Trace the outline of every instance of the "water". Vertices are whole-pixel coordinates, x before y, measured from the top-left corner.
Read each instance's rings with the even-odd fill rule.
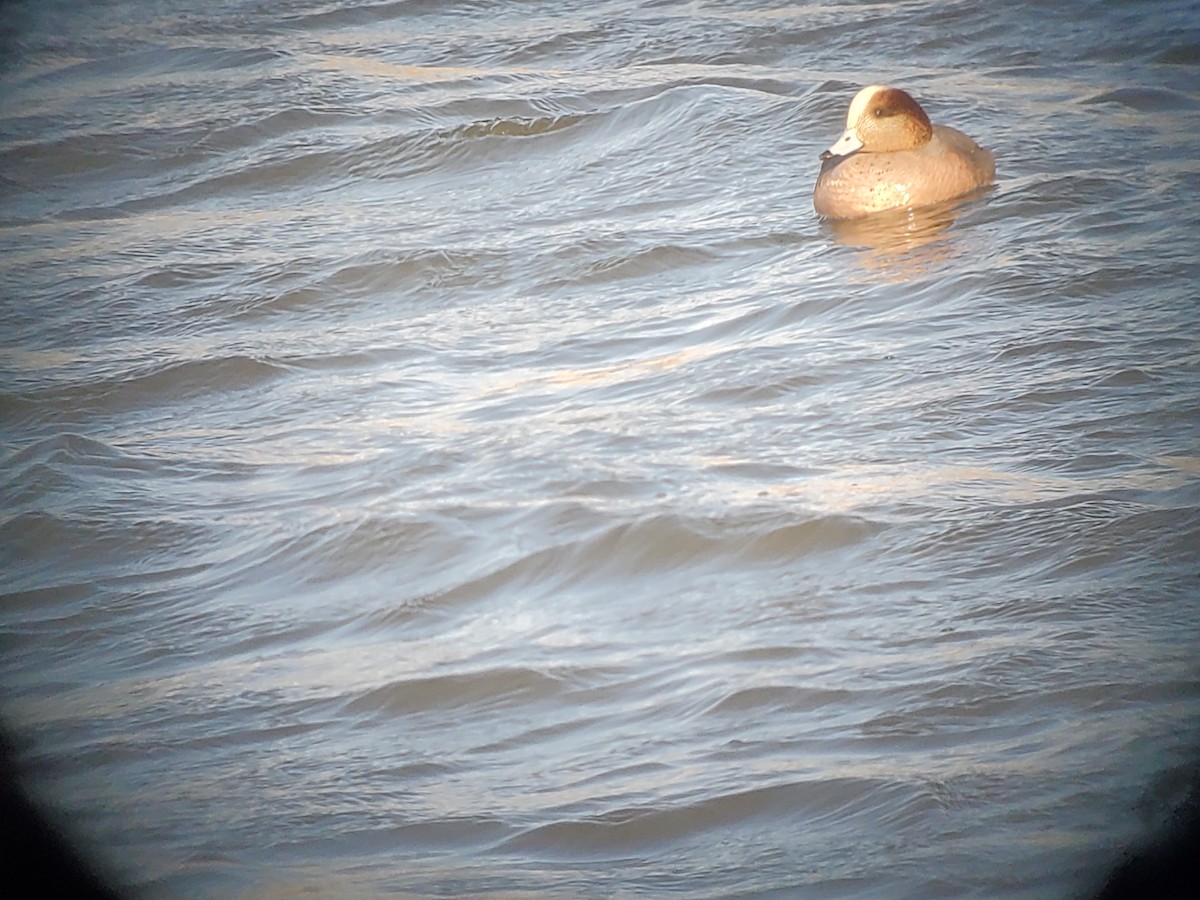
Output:
[[[1184,796],[1195,759],[1200,691],[1200,355],[1197,351],[1200,21],[1194,3],[781,5],[748,2],[162,3],[6,5],[0,149],[2,708],[30,785],[136,896],[434,896],[1055,897],[1083,895]],[[852,226],[819,223],[809,201],[819,162],[859,85],[894,82],[997,154],[997,189],[966,204]]]

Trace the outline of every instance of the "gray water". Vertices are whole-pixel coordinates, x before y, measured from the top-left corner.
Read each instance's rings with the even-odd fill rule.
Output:
[[[0,99],[1,710],[32,790],[136,897],[320,896],[1061,897],[1084,895],[1181,800],[1200,744],[1200,346],[1199,342],[1200,15],[1194,3],[682,2],[158,2],[5,4]],[[817,221],[809,202],[820,152],[839,135],[853,92],[868,82],[892,82],[996,153],[998,186],[968,203],[846,227]]]

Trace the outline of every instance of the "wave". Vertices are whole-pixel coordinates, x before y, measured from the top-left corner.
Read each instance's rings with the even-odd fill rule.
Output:
[[[502,669],[490,668],[472,672],[459,672],[443,675],[421,675],[395,680],[385,685],[362,693],[346,702],[345,711],[353,716],[368,715],[387,716],[417,712],[435,712],[455,709],[466,706],[480,711],[489,707],[531,704],[556,695],[561,687],[559,680],[543,672],[523,667]]]
[[[537,826],[505,841],[501,847],[510,852],[535,853],[540,859],[619,858],[631,853],[648,854],[681,842],[692,843],[709,831],[735,835],[739,828],[757,831],[771,827],[772,819],[805,830],[831,829],[850,832],[900,826],[940,807],[935,794],[927,788],[874,778],[834,778],[809,781],[788,781],[748,790],[701,792],[697,798],[681,798],[674,804],[616,808],[585,818],[569,819]]]

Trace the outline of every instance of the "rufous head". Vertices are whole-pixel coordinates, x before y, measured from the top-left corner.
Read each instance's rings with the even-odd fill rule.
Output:
[[[869,153],[914,149],[928,142],[933,134],[932,124],[921,106],[907,93],[901,89],[880,85],[871,85],[860,90],[853,99],[848,112],[845,132],[820,158],[825,159],[835,156],[844,156],[857,151]]]

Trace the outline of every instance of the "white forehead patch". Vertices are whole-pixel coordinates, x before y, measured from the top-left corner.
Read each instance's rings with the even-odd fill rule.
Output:
[[[866,110],[871,100],[876,93],[888,89],[883,85],[871,85],[861,89],[856,95],[851,103],[847,117],[846,129],[853,129],[861,116]]]

